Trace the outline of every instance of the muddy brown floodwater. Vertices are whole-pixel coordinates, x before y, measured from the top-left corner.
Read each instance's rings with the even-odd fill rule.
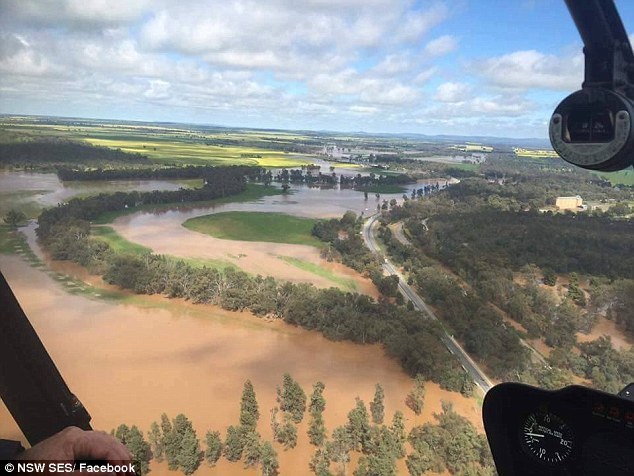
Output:
[[[72,391],[77,394],[92,415],[94,427],[108,431],[121,423],[138,426],[145,431],[164,412],[172,417],[181,412],[190,417],[201,441],[207,430],[219,430],[224,436],[227,427],[239,422],[239,402],[244,381],[250,379],[255,387],[261,414],[258,431],[270,441],[269,411],[275,405],[275,390],[284,372],[289,372],[309,393],[314,382],[321,380],[326,384],[325,397],[327,402],[325,421],[329,430],[345,422],[347,413],[354,405],[356,395],[368,403],[372,399],[375,383],[382,383],[386,394],[386,415],[390,417],[397,408],[405,412],[408,427],[432,420],[432,412],[440,412],[441,400],[451,401],[458,412],[467,417],[482,431],[479,406],[475,400],[442,390],[428,382],[423,415],[416,417],[403,404],[413,382],[380,347],[328,341],[318,334],[275,322],[261,320],[247,314],[229,312],[210,306],[196,306],[163,298],[130,296],[119,302],[100,301],[69,294],[44,272],[26,265],[18,256],[0,256],[0,267]],[[276,443],[282,475],[309,475],[308,462],[313,451],[306,435],[307,419],[299,427],[298,447],[286,452]],[[222,459],[216,467],[201,466],[196,475],[223,475],[256,474],[255,470]],[[21,436],[3,405],[0,409],[0,435],[5,438]],[[153,475],[173,474],[164,465],[152,463]],[[404,462],[399,461],[399,474],[407,474]]]

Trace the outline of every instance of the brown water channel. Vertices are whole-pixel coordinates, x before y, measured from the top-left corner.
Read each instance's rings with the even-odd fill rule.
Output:
[[[254,384],[262,416],[258,429],[264,438],[271,439],[268,415],[275,402],[275,390],[284,372],[290,372],[309,392],[313,383],[320,380],[326,383],[326,425],[329,430],[343,423],[357,396],[368,402],[372,399],[375,383],[382,383],[386,394],[386,416],[399,409],[406,414],[408,427],[430,420],[433,412],[439,412],[442,399],[453,402],[455,408],[481,427],[478,405],[475,401],[428,384],[423,415],[417,417],[405,407],[404,400],[413,382],[380,347],[328,341],[320,335],[276,322],[265,321],[243,313],[232,313],[210,306],[197,306],[168,299],[130,296],[119,302],[107,302],[69,294],[43,271],[30,267],[19,258],[0,255],[0,267],[67,382],[92,414],[94,427],[108,430],[122,423],[135,424],[145,431],[164,412],[173,417],[181,411],[192,420],[200,438],[211,428],[224,434],[227,427],[238,422],[240,397],[244,381],[249,378]],[[299,442],[295,449],[286,452],[276,443],[282,475],[310,474],[307,464],[313,451],[306,437],[307,421],[299,426]],[[221,462],[216,468],[203,467],[195,474],[255,474],[255,470],[245,470],[240,463]],[[3,406],[0,410],[0,435],[7,438],[20,436]],[[163,465],[154,465],[154,475],[170,474]],[[400,472],[407,474],[402,461]]]

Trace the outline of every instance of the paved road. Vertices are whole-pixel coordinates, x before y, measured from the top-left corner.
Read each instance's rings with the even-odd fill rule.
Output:
[[[445,332],[441,339],[450,352],[459,360],[463,368],[468,372],[475,382],[482,390],[485,394],[493,385],[486,375],[449,333]],[[416,308],[425,313],[430,319],[439,320],[434,313],[413,289],[409,286],[404,278],[395,266],[386,258],[382,266],[387,273],[397,275],[399,279],[399,290],[407,300],[411,301]],[[373,228],[379,216],[375,214],[366,221],[362,231],[364,240],[369,249],[374,253],[381,254],[380,248],[379,248],[373,233]]]

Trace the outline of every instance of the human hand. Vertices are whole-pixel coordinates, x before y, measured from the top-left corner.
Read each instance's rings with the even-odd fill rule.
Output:
[[[126,447],[113,437],[103,432],[86,431],[76,427],[68,427],[58,433],[26,450],[17,456],[17,460],[40,461],[60,461],[71,462],[83,460],[97,460],[114,465],[120,465],[132,462],[132,455]]]

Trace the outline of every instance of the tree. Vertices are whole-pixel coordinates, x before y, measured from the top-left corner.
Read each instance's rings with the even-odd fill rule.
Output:
[[[220,433],[217,431],[208,431],[206,435],[206,449],[204,455],[205,460],[212,466],[216,464],[222,454],[223,446],[220,436]]]
[[[278,474],[279,464],[277,456],[277,453],[269,441],[265,441],[261,446],[260,453],[260,461],[262,473],[262,476],[275,476]]]
[[[297,443],[297,428],[293,422],[293,420],[291,416],[285,413],[284,418],[284,422],[280,425],[277,437],[277,441],[284,445],[285,449],[291,449],[295,447]]]
[[[244,385],[241,401],[240,414],[240,424],[248,431],[255,431],[259,417],[258,403],[257,402],[253,386],[250,380],[247,380]]]
[[[150,429],[148,433],[148,440],[152,454],[153,458],[158,462],[162,462],[164,454],[163,439],[160,428],[157,422],[152,422]]]
[[[393,438],[392,438],[394,445],[394,454],[396,458],[402,458],[406,455],[405,445],[406,440],[407,442],[407,437],[405,429],[405,425],[404,416],[400,410],[395,412],[390,429]]]
[[[327,451],[323,449],[317,449],[311,458],[309,465],[310,470],[317,476],[333,476],[329,468],[330,464],[330,460]]]
[[[259,464],[261,459],[261,451],[260,436],[257,432],[251,431],[244,434],[244,449],[243,453],[244,461],[246,467],[251,467],[255,466]]]
[[[557,276],[553,270],[549,268],[547,268],[543,270],[544,275],[543,280],[544,284],[552,287],[556,285],[557,281]]]
[[[424,379],[421,374],[417,374],[414,383],[414,387],[406,397],[406,404],[416,415],[420,415],[422,411],[424,400],[425,391],[424,384]]]
[[[19,226],[27,220],[27,216],[23,212],[13,209],[11,209],[5,216],[3,220],[8,225],[13,228],[17,228]]]
[[[370,410],[372,417],[373,423],[378,424],[382,424],[384,419],[384,391],[381,385],[377,383],[375,389],[375,393],[374,398],[372,402],[370,402]]]
[[[201,452],[199,442],[194,429],[188,426],[185,430],[181,440],[180,449],[176,459],[179,467],[183,471],[186,476],[188,476],[195,472],[200,465],[201,459]]]
[[[132,459],[135,465],[135,470],[139,476],[143,476],[149,472],[149,462],[151,458],[150,446],[145,440],[141,431],[134,425],[129,429],[126,424],[122,424],[117,429],[114,436],[123,444],[126,446],[132,455]]]
[[[345,425],[350,437],[352,444],[352,448],[358,451],[362,450],[365,452],[368,447],[370,426],[368,413],[365,405],[363,401],[357,397],[355,408],[348,413],[348,423]]]
[[[228,426],[223,453],[226,459],[232,463],[241,459],[244,447],[243,433],[239,427]]]
[[[316,446],[320,446],[324,443],[326,435],[326,431],[323,419],[323,414],[320,412],[311,412],[311,420],[310,425],[308,431],[309,440],[311,444]]]
[[[309,407],[309,412],[313,413],[317,412],[320,413],[324,411],[326,402],[323,396],[323,392],[326,386],[320,381],[313,385],[313,392],[311,395]]]
[[[306,394],[298,383],[287,372],[283,376],[283,384],[282,389],[277,388],[277,399],[280,405],[281,410],[289,413],[295,423],[299,423],[303,420],[303,415],[306,409]]]
[[[340,465],[342,473],[345,474],[347,464],[350,460],[350,452],[354,447],[354,443],[347,428],[341,426],[334,429],[332,436],[332,441],[328,441],[326,445],[326,451],[330,460]]]

